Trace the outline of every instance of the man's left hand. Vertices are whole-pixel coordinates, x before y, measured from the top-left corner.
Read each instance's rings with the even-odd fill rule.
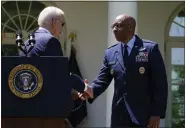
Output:
[[[79,97],[78,93],[80,92],[75,91],[77,90],[72,89],[72,98],[73,100],[77,100]]]
[[[149,120],[147,128],[159,128],[160,122],[160,117],[158,116],[151,116]]]

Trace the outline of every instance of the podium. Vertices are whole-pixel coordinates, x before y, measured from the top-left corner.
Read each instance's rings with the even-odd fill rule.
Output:
[[[2,95],[1,104],[2,128],[17,128],[15,125],[11,126],[19,120],[21,124],[17,127],[22,128],[26,126],[27,128],[31,127],[38,128],[46,127],[41,122],[49,120],[51,121],[50,125],[55,127],[55,122],[60,122],[60,119],[64,119],[67,118],[71,110],[72,104],[72,100],[71,91],[72,87],[70,83],[70,74],[68,70],[68,57],[1,57],[2,66],[1,70],[2,74],[1,79],[1,91]],[[14,119],[14,121],[11,121],[12,125],[9,124],[9,127],[6,125],[8,124],[7,119]],[[25,119],[29,120],[30,124],[26,123]],[[52,124],[52,119],[56,120]],[[59,128],[62,126],[56,126]]]

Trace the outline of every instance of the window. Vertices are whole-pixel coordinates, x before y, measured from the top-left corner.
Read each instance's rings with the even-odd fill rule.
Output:
[[[30,1],[31,2],[25,1],[13,1],[9,2],[5,2],[2,6],[2,22],[1,20],[2,34],[3,32],[5,37],[6,37],[6,33],[10,35],[8,37],[12,34],[14,34],[19,30],[23,31],[23,35],[29,33],[33,31],[38,27],[37,22],[37,18],[40,12],[44,7],[45,9],[45,5],[39,2],[35,1],[34,2]]]
[[[182,124],[185,120],[185,74],[184,55],[184,48],[173,48],[171,49],[172,59],[172,63],[171,61],[172,67],[171,78],[172,82],[171,82],[172,100],[172,127],[176,127],[181,128],[182,126]]]
[[[45,5],[52,5],[52,3],[50,2],[29,1],[8,1],[3,3],[1,7],[2,8],[1,17],[1,22],[2,44],[6,45],[9,45],[8,48],[9,49],[11,48],[9,46],[10,43],[12,48],[12,44],[16,44],[15,43],[16,38],[15,35],[18,30],[21,30],[22,34],[22,38],[25,42],[28,38],[28,34],[32,32],[38,28],[37,20],[38,18],[39,13],[47,6]],[[65,43],[67,42],[65,37],[66,35],[66,25],[64,25],[62,34],[59,39],[63,50],[64,54],[67,46],[65,45],[70,45],[70,43]],[[16,55],[17,53],[14,54],[12,51],[11,54],[6,52],[11,52],[5,48],[4,48],[5,55]]]
[[[185,40],[185,9],[183,5],[183,7],[184,9],[178,12],[177,16],[172,21],[169,33],[169,39],[166,46],[167,46],[167,50],[166,54],[168,63],[167,62],[168,68],[168,77],[170,81],[169,84],[170,87],[169,94],[168,110],[167,115],[170,122],[167,122],[167,126],[169,127],[180,128],[184,128],[185,124],[185,60],[184,62],[185,54],[184,50]]]
[[[172,23],[171,26],[169,34],[170,36],[179,37],[184,37],[185,35],[185,9],[183,9],[175,18]]]
[[[15,40],[15,35],[18,30],[22,30],[21,31],[23,35],[23,39],[24,41],[28,39],[28,34],[32,32],[38,28],[37,21],[37,19],[38,15],[43,8],[45,8],[45,5],[39,2],[35,1],[34,2],[30,1],[11,1],[7,2],[4,2],[1,7],[2,8],[1,19],[1,24],[2,42],[4,50],[4,55],[9,56],[18,55],[18,49],[16,50]]]

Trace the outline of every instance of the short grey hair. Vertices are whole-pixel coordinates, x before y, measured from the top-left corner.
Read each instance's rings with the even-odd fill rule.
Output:
[[[54,18],[63,16],[63,17],[65,21],[64,13],[61,9],[53,6],[49,6],[45,8],[40,12],[38,19],[38,25],[42,27],[43,26],[51,24],[52,19]]]

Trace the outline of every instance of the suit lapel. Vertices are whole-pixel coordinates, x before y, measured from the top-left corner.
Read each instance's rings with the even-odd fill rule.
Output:
[[[123,70],[124,70],[124,64],[123,59],[122,46],[120,42],[117,46],[116,51],[116,57]]]

